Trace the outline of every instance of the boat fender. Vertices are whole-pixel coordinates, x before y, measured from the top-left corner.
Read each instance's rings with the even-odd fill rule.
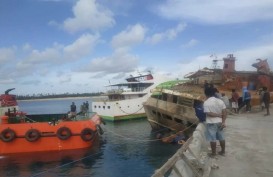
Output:
[[[96,128],[99,134],[99,135],[103,135],[104,132],[100,125],[96,125]]]
[[[10,142],[14,140],[16,136],[16,135],[15,131],[9,128],[5,129],[1,132],[0,137],[2,141],[6,142]]]
[[[40,132],[36,129],[32,129],[28,130],[25,134],[25,139],[30,142],[34,142],[38,140],[41,136]]]
[[[67,127],[62,127],[58,129],[57,132],[57,137],[62,140],[66,140],[71,137],[72,134],[70,129]]]
[[[95,133],[92,129],[88,128],[86,128],[81,131],[81,136],[82,140],[86,141],[90,141],[95,137]]]

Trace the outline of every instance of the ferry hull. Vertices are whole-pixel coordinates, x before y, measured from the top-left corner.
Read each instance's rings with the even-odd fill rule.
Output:
[[[3,121],[0,127],[1,136],[0,145],[0,154],[8,154],[19,153],[34,152],[55,151],[59,151],[77,149],[81,149],[91,147],[94,143],[98,136],[96,125],[90,118],[89,120],[69,121],[64,121],[57,124],[53,125],[47,122],[37,123],[27,123],[7,124],[3,124]],[[30,130],[34,130],[34,129],[38,131],[40,135],[36,140],[32,141],[33,139],[30,134],[26,134]],[[14,139],[8,142],[10,134],[4,134],[5,130],[12,130],[15,134]],[[60,129],[65,128],[70,130],[70,136],[66,139],[66,132],[62,132],[61,139],[60,136]],[[88,135],[87,134],[83,135],[83,130],[86,129],[91,130],[92,133]],[[82,136],[91,136],[93,137],[87,140],[82,138]]]
[[[116,121],[121,121],[132,120],[139,119],[143,119],[147,118],[146,114],[144,113],[140,113],[142,114],[125,115],[115,116],[102,116],[104,115],[100,116],[104,119],[103,120],[115,122]]]
[[[187,127],[193,124],[198,124],[199,121],[195,115],[195,113],[192,107],[189,107],[180,105],[173,103],[160,100],[150,97],[144,104],[144,108],[147,116],[147,120],[148,120],[153,130],[159,130],[163,128],[167,128],[171,130],[178,131],[184,130]]]
[[[143,96],[145,97],[128,100],[114,101],[103,102],[101,101],[93,101],[92,104],[92,110],[98,113],[101,118],[106,121],[113,121],[111,122],[139,119],[146,118],[145,109],[144,111],[143,102],[149,97],[147,96]]]

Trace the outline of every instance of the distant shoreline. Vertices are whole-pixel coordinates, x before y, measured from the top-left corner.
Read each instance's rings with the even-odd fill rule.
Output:
[[[66,100],[73,99],[77,100],[80,99],[84,99],[84,98],[88,99],[93,98],[91,96],[89,97],[70,97],[56,98],[51,98],[37,99],[33,99],[19,100],[16,101],[41,101],[56,100]]]

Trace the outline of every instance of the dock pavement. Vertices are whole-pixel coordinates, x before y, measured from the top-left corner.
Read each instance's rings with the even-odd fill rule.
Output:
[[[229,115],[226,121],[227,126],[225,130],[226,140],[226,152],[225,156],[217,155],[213,162],[218,168],[212,169],[210,173],[210,177],[273,177],[273,104],[270,109],[271,115],[269,116],[264,116],[265,110],[261,111],[259,108],[253,109],[253,111],[249,113],[245,112],[240,112],[242,113],[234,115]],[[220,145],[216,147],[220,149]]]

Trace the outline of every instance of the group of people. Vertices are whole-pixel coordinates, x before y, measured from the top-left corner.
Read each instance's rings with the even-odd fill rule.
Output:
[[[76,117],[77,113],[77,105],[76,107],[75,102],[72,102],[71,106],[70,104],[70,108],[69,117],[72,118]],[[87,100],[85,103],[84,101],[80,108],[80,112],[77,114],[81,114],[85,115],[89,110],[89,104]]]
[[[205,84],[204,92],[207,98],[203,104],[203,111],[200,107],[200,103],[195,106],[196,115],[201,122],[206,122],[206,139],[210,142],[211,150],[210,156],[214,156],[217,154],[216,149],[216,142],[219,141],[221,150],[218,154],[225,155],[225,138],[223,129],[226,127],[226,123],[227,112],[226,110],[229,104],[231,100],[231,106],[237,114],[240,107],[239,108],[240,97],[242,102],[241,107],[245,105],[246,107],[246,112],[251,110],[250,100],[251,102],[251,96],[249,91],[245,87],[241,98],[234,88],[232,92],[230,101],[224,93],[220,95],[217,89],[212,86],[214,85]],[[265,109],[266,107],[266,112],[265,116],[270,115],[269,109],[270,99],[270,94],[267,89],[267,87],[263,87],[260,93],[261,97],[261,104],[262,102]]]
[[[238,93],[234,90],[236,89],[232,89],[231,100],[231,106],[235,113],[238,113],[241,108],[245,106],[246,106],[246,110],[247,112],[251,111],[251,103],[250,105],[251,99],[251,95],[249,91],[245,88],[243,88],[243,93],[241,98]],[[270,103],[270,94],[268,91],[267,87],[263,87],[259,89],[260,101],[262,111],[265,107],[266,111],[265,117],[266,116],[270,115],[269,107]]]
[[[204,91],[206,98],[207,99],[203,102],[195,100],[194,105],[196,115],[200,122],[205,122],[206,128],[206,138],[210,143],[211,151],[210,156],[214,157],[217,153],[216,150],[217,141],[219,141],[221,149],[218,153],[220,155],[225,155],[225,136],[223,131],[226,126],[227,111],[226,109],[230,107],[230,101],[231,103],[231,107],[237,114],[239,110],[239,103],[241,100],[243,106],[246,105],[246,112],[251,110],[250,100],[251,102],[251,96],[249,91],[245,87],[241,98],[234,88],[232,91],[230,100],[224,93],[219,94],[218,90],[211,84],[205,84]],[[183,144],[185,140],[185,136],[181,133],[177,134],[165,137],[160,134],[157,135],[157,138],[161,138],[162,142],[169,143],[176,143]],[[267,89],[267,87],[263,87],[260,93],[261,97],[261,101],[263,104],[264,108],[266,108],[266,112],[265,116],[270,115],[269,109],[270,99],[270,94]]]

